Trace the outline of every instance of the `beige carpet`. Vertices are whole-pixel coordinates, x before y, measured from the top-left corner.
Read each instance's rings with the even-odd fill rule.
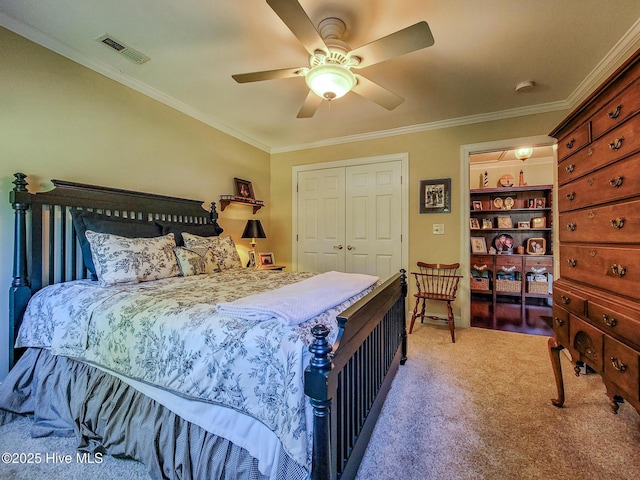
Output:
[[[565,408],[553,407],[549,399],[556,396],[554,379],[548,356],[545,337],[478,329],[457,329],[457,344],[451,344],[448,328],[424,324],[416,326],[409,338],[409,360],[396,377],[358,475],[359,480],[420,479],[492,479],[539,479],[550,480],[573,479],[616,480],[640,478],[640,434],[638,428],[640,417],[630,405],[624,403],[616,416],[611,413],[603,384],[597,375],[575,377],[569,359],[563,358],[566,397]]]
[[[399,370],[358,474],[358,480],[456,480],[475,479],[498,480],[534,479],[549,480],[627,480],[640,478],[640,416],[627,404],[622,404],[618,416],[611,413],[602,383],[597,375],[575,377],[569,361],[563,358],[566,388],[566,406],[562,409],[554,408],[549,401],[555,394],[555,386],[546,348],[547,337],[477,329],[457,329],[457,344],[451,344],[447,327],[417,324],[409,338],[409,361]],[[136,462],[105,457],[104,463],[96,465],[11,465],[0,464],[0,479],[119,479],[148,478],[144,466]],[[0,427],[0,451],[53,452],[75,456],[74,440],[57,438],[28,439],[29,420],[23,419]]]

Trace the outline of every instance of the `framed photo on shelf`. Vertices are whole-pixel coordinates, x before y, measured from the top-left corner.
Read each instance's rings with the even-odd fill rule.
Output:
[[[490,218],[486,218],[482,220],[482,229],[489,229],[493,228],[493,223],[491,219]]]
[[[497,219],[497,224],[498,228],[503,229],[508,229],[513,228],[513,225],[512,220],[510,216],[498,216]]]
[[[545,254],[546,250],[546,240],[543,238],[534,238],[536,237],[527,239],[526,246],[526,253],[532,255],[541,255]]]
[[[487,248],[486,239],[483,237],[470,237],[471,245],[471,249],[472,253],[487,253]]]
[[[546,206],[546,199],[542,197],[538,197],[540,198],[535,198],[535,207],[533,208],[545,208]]]
[[[482,201],[476,200],[477,201],[473,201],[472,207],[474,211],[478,211],[482,210]]]
[[[239,197],[250,199],[255,199],[254,191],[251,182],[249,181],[237,178],[234,178],[234,183],[235,195]]]
[[[470,229],[471,229],[475,230],[480,229],[480,224],[478,219],[476,218],[470,218]]]
[[[530,223],[528,222],[518,222],[517,225],[518,225],[518,229],[529,229],[530,227]]]
[[[420,213],[451,213],[451,178],[441,178],[443,179],[423,180],[420,181]]]
[[[261,252],[259,253],[258,254],[258,260],[259,266],[271,266],[275,264],[274,255],[272,252],[265,253]]]
[[[534,228],[545,228],[546,226],[546,218],[544,217],[535,217],[531,219],[531,227]]]

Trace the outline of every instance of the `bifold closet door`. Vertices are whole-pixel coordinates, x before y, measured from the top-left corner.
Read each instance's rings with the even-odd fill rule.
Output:
[[[387,162],[300,172],[298,176],[298,231],[297,238],[298,270],[303,271],[325,272],[333,270],[376,275],[386,279],[401,268],[401,238],[402,226],[401,203],[401,161]]]

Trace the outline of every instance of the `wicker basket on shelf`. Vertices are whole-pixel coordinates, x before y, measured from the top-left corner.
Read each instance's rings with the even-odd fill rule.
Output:
[[[489,290],[489,279],[487,278],[472,277],[471,280],[470,287],[472,291],[485,291]]]
[[[544,281],[527,281],[527,289],[528,293],[545,295],[549,293],[548,282]]]
[[[496,279],[495,291],[500,292],[521,292],[521,280],[510,280]]]

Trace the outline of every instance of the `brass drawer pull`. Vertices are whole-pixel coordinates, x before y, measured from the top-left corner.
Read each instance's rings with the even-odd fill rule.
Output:
[[[554,317],[554,321],[556,325],[561,326],[563,326],[565,322],[561,318],[557,317]]]
[[[626,274],[626,268],[620,265],[614,264],[611,266],[611,270],[613,274],[621,278]]]
[[[623,228],[625,222],[625,218],[621,217],[618,217],[611,220],[611,225],[614,229],[618,230],[622,228]]]
[[[575,268],[577,264],[577,260],[572,258],[568,258],[567,261],[570,267]]]
[[[617,325],[617,321],[616,319],[612,317],[610,318],[608,315],[604,314],[602,315],[603,321],[607,326],[608,326],[612,328],[616,326]]]
[[[569,304],[571,300],[570,298],[563,295],[560,298],[562,303],[565,303],[563,304],[567,305]]]
[[[574,142],[575,142],[575,138],[572,138],[568,143],[567,141],[566,147],[569,149],[573,148]]]
[[[573,201],[575,197],[575,192],[572,192],[568,194],[567,193],[566,197],[569,201]]]
[[[610,357],[610,358],[612,365],[617,371],[622,372],[626,371],[627,369],[627,365],[621,362],[620,361],[617,357]]]
[[[624,140],[624,137],[619,137],[621,138],[616,138],[613,142],[609,143],[609,145],[610,149],[616,151],[620,149]]]
[[[623,176],[619,176],[615,178],[610,180],[609,183],[611,187],[619,188],[623,183],[624,178]]]
[[[609,118],[612,119],[616,119],[619,115],[621,111],[622,105],[618,105],[615,110],[608,113]]]
[[[570,164],[565,167],[566,174],[567,173],[573,173],[575,166],[575,164]]]
[[[568,230],[572,232],[575,231],[576,227],[576,224],[572,222],[566,225],[567,229]]]

